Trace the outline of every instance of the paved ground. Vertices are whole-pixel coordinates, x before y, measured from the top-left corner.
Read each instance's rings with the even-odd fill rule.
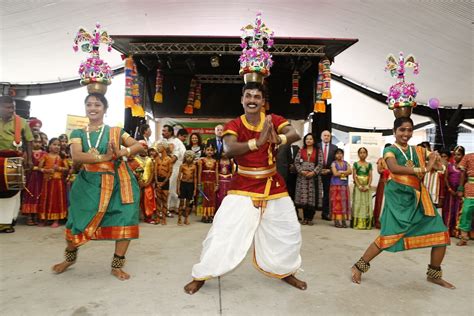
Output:
[[[0,315],[220,315],[219,280],[210,280],[197,294],[190,296],[183,293],[183,285],[189,281],[191,266],[198,260],[202,241],[211,225],[195,222],[185,228],[176,226],[176,219],[171,219],[166,227],[141,224],[141,238],[133,242],[127,257],[126,271],[132,274],[132,280],[121,282],[110,275],[109,268],[113,250],[113,242],[90,242],[80,249],[78,263],[66,273],[56,276],[49,270],[52,264],[61,260],[64,246],[62,229],[43,228],[18,225],[16,234],[0,234]],[[430,250],[425,249],[395,254],[385,253],[373,261],[371,272],[364,276],[362,286],[350,283],[350,267],[360,256],[366,247],[377,235],[377,230],[361,231],[333,228],[330,223],[317,220],[315,227],[303,226],[302,270],[298,276],[308,282],[308,291],[299,291],[278,280],[266,277],[253,268],[250,256],[234,271],[221,278],[221,302],[223,315],[418,315],[426,314],[445,315],[468,315],[474,312],[473,265],[474,241],[467,247],[450,246],[443,266],[446,279],[458,286],[457,290],[448,290],[424,281]]]

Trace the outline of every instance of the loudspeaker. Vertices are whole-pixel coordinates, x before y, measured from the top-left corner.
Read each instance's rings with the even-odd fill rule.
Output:
[[[25,119],[29,119],[30,115],[30,106],[31,102],[29,101],[24,100],[20,99],[15,99],[16,109],[16,114]]]

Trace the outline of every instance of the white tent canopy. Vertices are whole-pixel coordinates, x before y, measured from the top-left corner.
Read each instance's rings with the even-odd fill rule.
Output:
[[[325,37],[356,38],[360,41],[336,58],[332,69],[345,77],[385,92],[394,81],[383,71],[386,54],[402,52],[414,54],[420,61],[420,75],[414,78],[410,75],[407,79],[415,82],[419,90],[419,102],[426,102],[431,97],[438,97],[444,106],[455,106],[460,103],[473,107],[473,40],[472,27],[473,1],[378,1],[374,0],[358,1],[200,1],[198,5],[192,0],[174,1],[72,1],[50,0],[31,1],[19,0],[14,1],[2,1],[1,18],[1,62],[0,81],[15,83],[32,83],[58,81],[76,78],[79,63],[86,55],[72,51],[72,41],[80,25],[91,30],[98,20],[111,34],[136,35],[216,35],[240,36],[240,27],[253,21],[256,12],[262,12],[264,20],[277,36],[288,37]],[[103,57],[112,67],[123,65],[117,51],[110,54],[104,52]]]

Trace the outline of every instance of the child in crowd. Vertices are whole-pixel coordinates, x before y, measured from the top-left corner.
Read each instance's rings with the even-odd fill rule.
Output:
[[[194,162],[195,154],[193,150],[187,150],[184,154],[184,163],[180,167],[178,176],[177,181],[177,193],[180,200],[180,203],[178,211],[178,225],[182,226],[182,214],[184,210],[185,217],[184,224],[189,226],[189,217],[193,203],[196,194],[197,184],[197,168]]]
[[[157,209],[162,225],[166,225],[166,219],[168,198],[169,188],[169,179],[172,173],[173,163],[172,158],[168,155],[171,153],[170,148],[167,143],[159,143],[157,146],[158,155],[155,160],[155,181],[156,187],[157,205]]]
[[[63,175],[68,169],[66,161],[60,155],[60,142],[58,138],[53,138],[49,141],[48,148],[48,154],[46,155],[40,160],[39,167],[43,174],[42,190],[39,201],[38,210],[39,219],[42,220],[41,226],[45,225],[48,221],[53,221],[51,227],[55,228],[59,226],[59,221],[67,217],[67,207],[65,187],[65,180]]]
[[[154,167],[152,159],[147,155],[148,146],[144,140],[138,141],[141,143],[145,150],[140,152],[140,154],[134,157],[135,162],[138,164],[138,168],[134,169],[137,171],[140,170],[140,172],[137,172],[137,178],[140,189],[140,205],[141,211],[144,217],[144,222],[151,224],[156,224],[154,219],[156,208],[156,203],[154,187]]]
[[[219,178],[218,182],[219,188],[217,192],[216,211],[220,206],[229,189],[231,180],[233,175],[234,165],[233,161],[226,156],[225,152],[222,152],[221,157],[219,161],[219,166],[218,170]]]
[[[352,172],[350,165],[345,161],[343,160],[344,152],[342,149],[338,148],[335,152],[335,160],[331,165],[332,175],[330,183],[330,208],[335,227],[340,228],[347,228],[346,220],[351,220],[351,213],[349,203],[349,198],[348,177]]]
[[[370,190],[372,179],[372,164],[366,161],[368,154],[367,148],[361,147],[358,151],[359,161],[355,162],[353,166],[353,173],[354,187],[353,191],[352,216],[353,221],[351,226],[355,229],[371,229],[373,224],[373,214],[371,190]]]
[[[211,143],[205,146],[205,157],[198,161],[198,185],[200,192],[203,196],[203,200],[202,207],[203,213],[202,222],[207,223],[211,223],[215,212],[216,206],[216,193],[219,187],[218,180],[218,165],[217,160],[213,158],[215,150]]]
[[[22,205],[21,210],[24,215],[28,215],[27,224],[28,226],[32,226],[37,224],[37,215],[39,199],[41,194],[42,183],[43,179],[43,175],[39,167],[40,160],[48,153],[42,150],[42,142],[41,138],[39,134],[34,134],[33,146],[32,151],[32,156],[33,168],[31,172],[27,175],[26,182],[26,189],[22,193]]]

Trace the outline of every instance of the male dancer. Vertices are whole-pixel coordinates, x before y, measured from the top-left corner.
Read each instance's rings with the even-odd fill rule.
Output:
[[[265,102],[263,87],[260,83],[250,82],[243,87],[243,95],[241,101],[245,114],[229,122],[224,129],[224,150],[229,158],[233,157],[239,166],[237,174],[233,177],[228,194],[224,199],[214,219],[214,223],[205,240],[200,262],[192,268],[193,281],[186,285],[184,289],[186,293],[193,294],[199,290],[207,279],[220,276],[232,270],[242,261],[254,240],[254,263],[257,269],[269,276],[276,277],[302,290],[307,289],[307,284],[294,276],[301,263],[300,251],[301,243],[301,232],[293,203],[287,192],[284,180],[276,171],[276,145],[297,141],[300,137],[284,118],[273,114],[266,116],[260,111]]]

